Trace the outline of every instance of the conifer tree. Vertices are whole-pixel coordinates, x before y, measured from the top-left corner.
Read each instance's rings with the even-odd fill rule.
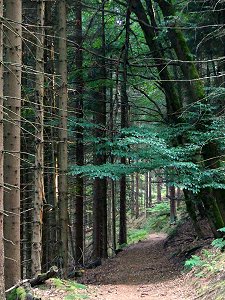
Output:
[[[84,132],[82,124],[78,123],[82,123],[84,114],[84,107],[83,103],[84,99],[83,95],[84,91],[83,66],[83,55],[82,44],[83,40],[82,33],[82,10],[81,1],[77,0],[75,3],[75,39],[76,45],[75,62],[77,71],[75,80],[76,84],[75,89],[75,108],[76,118],[78,125],[76,128],[76,164],[80,166],[84,166]],[[77,175],[76,178],[75,214],[75,257],[76,263],[83,264],[84,242],[84,183],[84,179],[82,175]]]
[[[68,184],[67,180],[68,166],[68,151],[67,147],[68,139],[67,125],[68,107],[68,97],[67,74],[67,7],[66,0],[59,0],[57,9],[58,23],[57,33],[58,45],[58,52],[59,52],[57,68],[59,77],[58,98],[59,132],[58,155],[58,168],[59,172],[58,183],[58,190],[59,224],[59,233],[60,257],[63,261],[63,272],[64,276],[66,276],[68,261],[68,224],[69,226],[68,217]]]
[[[36,97],[35,108],[36,120],[35,124],[36,130],[35,137],[36,141],[35,146],[36,146],[35,161],[35,187],[34,204],[33,217],[32,240],[31,260],[32,264],[32,275],[35,276],[41,273],[42,249],[42,234],[43,212],[44,190],[44,178],[43,174],[44,162],[44,148],[43,125],[44,114],[43,110],[44,88],[44,42],[45,38],[44,33],[45,1],[41,1],[37,3],[37,22],[36,45]]]
[[[3,21],[2,23],[3,15],[3,1],[1,0],[0,3],[0,19],[1,17],[0,26],[0,288],[0,299],[4,300],[5,298],[5,288],[4,267],[4,251],[3,230],[3,219],[4,215],[3,200],[3,196],[4,192],[3,189],[4,185],[3,172],[3,149],[4,151],[3,144]]]
[[[12,0],[10,1],[5,1],[5,16],[7,20],[6,22],[5,37],[5,51],[6,49],[5,59],[7,63],[5,70],[5,88],[4,92],[5,96],[5,111],[6,119],[4,123],[4,147],[5,151],[4,164],[4,180],[6,187],[4,193],[4,209],[8,216],[4,220],[5,254],[5,271],[6,289],[14,285],[19,281],[21,276],[20,247],[20,122],[21,100],[21,73],[22,41],[22,0]]]

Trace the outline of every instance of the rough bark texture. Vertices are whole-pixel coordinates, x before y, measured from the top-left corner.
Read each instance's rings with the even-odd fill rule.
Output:
[[[201,80],[196,80],[199,76],[198,72],[193,60],[191,53],[184,36],[182,32],[179,28],[173,28],[169,29],[169,33],[171,44],[176,52],[177,56],[180,61],[180,67],[187,81],[186,84],[187,90],[189,94],[189,104],[194,103],[200,99],[203,99],[205,95],[204,93],[203,84]],[[171,1],[158,0],[158,2],[165,18],[175,16],[175,11]],[[170,26],[176,27],[176,23]]]
[[[83,118],[83,91],[84,87],[83,72],[83,62],[82,39],[82,14],[81,1],[77,0],[75,4],[75,41],[77,46],[76,51],[75,63],[77,72],[76,77],[75,95],[76,109],[75,107],[77,123],[82,122]],[[81,264],[83,263],[84,241],[84,203],[84,179],[82,175],[77,175],[75,185],[76,183],[75,209],[75,259],[76,263]],[[81,124],[76,127],[76,164],[80,166],[84,165],[84,155],[83,132],[83,128]]]
[[[161,193],[162,187],[162,178],[161,176],[157,176],[157,201],[159,204],[162,200],[162,191]]]
[[[43,251],[42,264],[42,270],[45,271],[50,268],[54,259],[55,259],[58,248],[57,239],[56,220],[58,216],[57,211],[56,178],[56,143],[55,138],[57,129],[51,126],[45,128],[46,143],[44,143],[44,158],[46,170],[51,170],[51,172],[45,172],[45,197],[46,201],[43,212],[43,222],[42,247]],[[57,115],[56,108],[56,89],[55,80],[56,76],[55,63],[55,54],[54,31],[52,26],[53,20],[52,2],[45,1],[45,51],[44,55],[45,67],[45,71],[47,75],[45,75],[45,84],[44,103],[45,107],[44,112],[44,117],[47,121],[49,118],[53,119]],[[47,143],[47,139],[51,139],[51,143]]]
[[[44,151],[43,122],[43,109],[44,87],[44,28],[45,6],[45,1],[40,1],[37,5],[37,18],[36,61],[36,95],[35,110],[36,116],[35,128],[36,126],[35,139],[36,152],[35,159],[35,193],[33,209],[33,216],[32,239],[31,248],[32,276],[35,276],[41,272],[42,248],[42,235],[43,211],[44,189],[44,179],[43,175],[44,161]]]
[[[139,175],[137,172],[135,175],[135,214],[136,220],[139,216],[139,188],[140,190],[139,183]]]
[[[8,19],[5,31],[6,40],[5,41],[6,49],[5,60],[8,61],[5,76],[5,96],[6,98],[5,105],[6,120],[4,124],[4,146],[5,150],[4,169],[4,180],[6,187],[4,194],[4,209],[8,216],[4,220],[5,248],[6,257],[5,262],[5,272],[6,288],[8,288],[20,280],[20,270],[21,266],[20,259],[20,119],[21,97],[21,70],[22,42],[21,38],[22,32],[21,28],[22,16],[22,0],[12,0],[10,1],[5,1],[6,18]]]
[[[121,129],[128,127],[128,106],[127,83],[127,72],[128,54],[129,50],[130,20],[130,13],[129,2],[128,0],[128,5],[126,17],[126,33],[124,47],[123,64],[123,68],[121,88]],[[120,245],[128,243],[127,242],[127,226],[126,221],[127,223],[126,210],[127,203],[126,199],[127,183],[126,176],[125,174],[121,176],[120,183],[120,218],[119,239],[119,243]],[[121,160],[121,164],[126,164],[126,158],[122,156]]]
[[[3,26],[2,22],[3,12],[3,2],[4,1],[0,0],[0,19],[1,17],[0,26],[0,299],[4,300],[5,298],[5,289],[4,268],[4,252],[3,231],[3,194],[4,194],[3,187],[4,183],[3,174],[3,149],[4,151],[3,142],[3,63],[2,65],[3,57]]]
[[[180,67],[184,77],[187,82],[188,100],[188,104],[193,104],[201,102],[203,103],[207,103],[203,82],[199,79],[199,75],[197,69],[193,60],[192,55],[184,36],[183,32],[179,28],[175,27],[168,31],[171,44],[175,51],[180,62]],[[210,207],[210,212],[208,215],[209,221],[215,225],[217,229],[224,226],[225,218],[225,210],[224,197],[225,191],[222,189],[215,189],[211,188],[211,190],[207,189],[202,190],[199,194],[205,206]],[[217,141],[209,141],[202,149],[201,154],[204,161],[204,167],[210,169],[218,168],[220,165],[220,150]],[[165,18],[166,19],[170,19],[176,16],[175,10],[171,0],[167,1],[163,0],[158,0],[159,5]],[[205,120],[198,116],[194,120],[196,129],[204,132],[211,121],[205,121]],[[205,113],[203,110],[202,117]],[[210,201],[208,201],[208,197],[210,197]],[[203,196],[207,195],[207,197]]]
[[[68,192],[67,179],[68,165],[67,142],[67,102],[68,98],[67,87],[67,45],[66,41],[67,37],[66,20],[67,13],[66,12],[66,0],[60,0],[58,3],[58,43],[59,59],[58,63],[59,87],[58,95],[59,123],[59,132],[58,155],[58,167],[59,171],[58,184],[58,188],[59,224],[60,258],[63,262],[63,275],[65,275],[67,271],[68,257]]]
[[[176,201],[175,196],[176,198],[175,190],[175,186],[171,186],[169,187],[169,191],[170,207],[170,222],[171,224],[175,224],[177,219],[176,206]]]
[[[108,257],[107,250],[107,184],[107,179],[105,178],[101,179],[97,177],[94,181],[93,194],[93,256],[95,259],[104,258]],[[94,134],[96,138],[101,139],[105,137],[106,119],[106,87],[104,83],[103,83],[98,87],[98,91],[94,93],[94,105],[93,109],[94,113],[95,132]],[[102,3],[101,28],[101,36],[100,36],[102,45],[100,50],[102,57],[98,62],[98,75],[96,79],[106,79],[105,49],[105,32],[104,9],[104,0]],[[106,163],[106,155],[103,149],[103,153],[99,153],[96,147],[93,161],[95,165],[101,165]],[[102,142],[100,140],[99,145],[100,146]]]

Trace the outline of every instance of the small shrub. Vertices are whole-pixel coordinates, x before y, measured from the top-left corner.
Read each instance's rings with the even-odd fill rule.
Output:
[[[216,248],[221,249],[225,247],[225,240],[222,238],[218,238],[214,240],[213,241],[211,244],[212,246]]]
[[[196,255],[192,255],[190,259],[186,260],[184,266],[189,270],[193,269],[195,267],[200,267],[204,265],[205,263],[200,257]]]

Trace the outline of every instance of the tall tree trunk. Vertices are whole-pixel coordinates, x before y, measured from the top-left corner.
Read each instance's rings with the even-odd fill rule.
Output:
[[[156,178],[157,182],[157,201],[159,204],[162,200],[162,190],[161,192],[162,188],[162,180],[161,176],[157,176]]]
[[[130,202],[131,216],[133,217],[135,214],[135,182],[134,184],[135,178],[133,173],[130,177],[131,179],[131,189]]]
[[[175,224],[177,219],[176,206],[176,201],[175,196],[176,198],[175,190],[175,186],[170,186],[169,189],[170,193],[169,191],[170,207],[170,222],[171,224]]]
[[[116,186],[115,185],[115,181],[113,180],[111,180],[111,201],[112,217],[112,248],[114,253],[116,249],[116,201],[115,190]]]
[[[152,205],[152,174],[153,173],[149,172],[149,198],[148,203],[150,208]]]
[[[111,194],[109,198],[109,201],[111,201],[111,212],[109,217],[111,217],[111,231],[112,249],[113,253],[115,253],[116,247],[116,199],[116,181],[113,179],[111,179]],[[110,133],[111,141],[113,141],[114,135],[114,111],[115,107],[113,95],[113,86],[111,86],[110,89],[110,100],[109,119],[109,129]],[[114,79],[113,78],[113,66],[111,62],[110,67],[110,80]],[[112,165],[114,162],[114,157],[112,154],[110,158]]]
[[[44,205],[43,216],[43,238],[42,247],[43,249],[42,266],[43,271],[47,271],[51,267],[51,263],[55,258],[58,247],[56,239],[57,237],[57,227],[56,223],[58,210],[57,209],[56,180],[56,143],[55,138],[57,129],[50,125],[45,127],[45,132],[46,136],[44,146],[44,158],[46,170],[44,184],[45,182],[45,191],[46,205]],[[56,114],[57,116],[56,107],[55,72],[55,59],[54,31],[52,25],[53,21],[52,2],[47,1],[45,4],[45,55],[45,73],[47,74],[45,77],[45,87],[44,102],[45,108],[44,113],[44,117],[46,125],[49,124],[49,120],[55,120]]]
[[[36,113],[36,120],[35,125],[36,129],[35,136],[35,144],[36,148],[35,161],[35,190],[33,210],[33,221],[31,249],[32,276],[36,276],[41,273],[42,247],[42,228],[43,218],[42,220],[43,212],[44,188],[44,179],[43,175],[44,161],[44,151],[43,122],[44,114],[43,109],[44,87],[44,36],[45,2],[40,0],[37,5],[37,12],[36,55],[36,101],[35,105]]]
[[[77,72],[76,75],[76,90],[75,94],[76,98],[76,117],[77,123],[82,122],[83,118],[83,91],[84,87],[83,72],[83,63],[82,40],[82,13],[81,0],[77,0],[75,4],[75,41],[77,46],[76,50],[76,54],[75,63]],[[84,179],[82,175],[76,175],[76,187],[75,210],[75,259],[76,263],[81,264],[83,260],[84,242],[83,232],[84,232],[84,194]],[[83,133],[83,129],[82,125],[78,125],[76,129],[76,163],[79,167],[84,165],[84,154]]]
[[[149,206],[149,175],[148,171],[145,175],[145,208],[146,210]]]
[[[57,9],[58,17],[58,31],[57,31],[59,59],[58,62],[59,88],[58,96],[59,104],[58,102],[59,116],[59,132],[58,155],[58,168],[59,172],[58,181],[58,189],[59,193],[58,195],[59,217],[59,227],[60,255],[63,262],[63,276],[65,276],[67,271],[68,259],[68,224],[69,226],[68,217],[68,193],[67,174],[68,170],[67,137],[67,105],[68,100],[67,83],[67,26],[66,22],[67,18],[66,5],[66,0],[59,0]]]
[[[129,1],[127,1],[126,27],[126,32],[124,48],[123,63],[123,68],[121,88],[121,129],[128,127],[128,106],[127,83],[127,72],[128,54],[129,50],[130,20],[130,8]],[[120,245],[128,243],[127,242],[127,223],[126,210],[127,202],[126,204],[127,183],[126,176],[127,175],[123,174],[120,180],[120,218],[119,239],[119,243]],[[121,164],[126,164],[126,157],[122,157],[121,160]]]
[[[0,19],[1,17],[0,26],[0,299],[4,300],[5,298],[5,288],[4,267],[4,251],[3,230],[3,218],[4,214],[3,211],[3,198],[4,192],[3,188],[4,184],[3,171],[3,149],[4,151],[3,144],[3,62],[3,22],[2,24],[3,16],[3,2],[4,1],[0,0]]]
[[[20,121],[21,99],[21,79],[22,35],[22,29],[21,25],[22,21],[22,0],[7,0],[5,3],[5,16],[7,19],[7,25],[5,31],[6,40],[5,41],[6,49],[5,60],[8,62],[5,74],[5,95],[6,99],[5,104],[6,120],[4,124],[4,146],[5,150],[4,167],[4,180],[6,187],[4,195],[4,209],[8,216],[4,220],[5,254],[6,252],[5,267],[5,273],[6,289],[14,285],[20,280],[21,275],[20,266],[21,268],[20,257]]]
[[[94,259],[105,258],[108,256],[107,251],[107,179],[105,178],[101,179],[96,177],[94,181],[93,194],[93,255]],[[93,106],[94,113],[95,133],[95,137],[101,140],[106,136],[105,130],[106,126],[106,89],[105,82],[106,78],[105,47],[105,22],[104,1],[102,1],[101,9],[102,13],[101,18],[101,50],[100,48],[101,59],[98,59],[99,71],[98,69],[99,74],[97,79],[102,79],[103,81],[98,88],[98,90],[95,94],[94,98],[94,108]],[[98,149],[94,148],[94,157],[93,161],[95,165],[101,165],[106,163],[106,153],[98,153]],[[99,145],[105,141],[100,141]]]
[[[136,220],[139,216],[139,175],[137,172],[135,178],[136,179],[135,182],[136,183],[135,186],[135,214]]]
[[[181,188],[178,187],[177,190],[176,199],[177,197],[177,208],[179,208],[181,204],[181,200],[182,194]]]
[[[168,30],[171,44],[175,51],[180,62],[181,60],[180,67],[185,77],[187,90],[189,94],[189,104],[194,103],[200,99],[203,99],[205,95],[204,93],[203,84],[201,80],[192,80],[194,79],[198,79],[199,75],[196,67],[193,61],[192,56],[186,41],[182,32],[179,28],[173,28]],[[157,0],[161,9],[163,13],[164,17],[175,17],[175,11],[173,6],[171,0],[167,1],[163,0]]]
[[[190,50],[186,41],[183,33],[180,29],[176,27],[168,30],[168,32],[171,44],[175,51],[177,56],[178,60],[181,61],[180,67],[185,79],[187,83],[186,87],[188,92],[188,104],[194,107],[193,104],[201,102],[206,103],[207,99],[204,90],[204,86],[202,80],[199,79],[199,75],[191,54]],[[199,195],[210,194],[211,201],[210,205],[211,211],[209,217],[213,217],[212,218],[211,222],[217,226],[217,229],[223,227],[225,223],[225,205],[224,201],[225,189],[211,189],[210,191],[207,189],[203,189]],[[205,145],[204,145],[201,151],[202,157],[204,161],[204,167],[211,169],[220,167],[220,153],[217,141],[210,141]],[[166,19],[170,19],[176,16],[175,10],[171,0],[167,1],[163,0],[158,0],[159,5],[165,18]],[[204,132],[209,124],[209,121],[205,121],[204,118],[197,116],[199,121],[194,120],[196,129]],[[202,199],[204,206],[208,206],[208,196],[206,199],[203,195]],[[203,109],[202,116],[206,113]]]
[[[168,118],[170,122],[178,123],[178,117],[180,113],[182,108],[182,104],[180,101],[175,88],[171,82],[171,78],[161,49],[163,48],[159,40],[155,38],[155,33],[154,26],[151,26],[141,0],[131,0],[131,8],[133,12],[134,12],[138,19],[139,24],[144,34],[146,42],[150,50],[155,61],[161,82],[162,87],[165,92],[166,98],[166,102],[168,114]]]

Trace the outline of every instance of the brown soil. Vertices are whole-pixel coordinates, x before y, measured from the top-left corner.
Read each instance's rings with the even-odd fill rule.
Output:
[[[171,252],[164,248],[166,238],[166,234],[151,234],[147,240],[138,243],[129,247],[114,258],[108,260],[101,266],[93,270],[89,270],[82,279],[82,283],[88,285],[88,293],[90,296],[89,300],[136,300],[140,299],[151,300],[159,299],[166,300],[190,300],[195,298],[195,292],[187,276],[182,274],[179,265],[175,264],[171,257]]]
[[[86,295],[88,300],[136,300],[140,299],[149,300],[186,300],[201,299],[201,297],[197,297],[195,289],[192,281],[191,274],[185,274],[182,270],[182,266],[181,262],[188,258],[198,250],[210,244],[212,236],[208,236],[209,230],[204,219],[201,224],[205,238],[200,240],[197,237],[191,222],[188,219],[176,228],[176,232],[168,237],[164,234],[150,234],[147,240],[138,243],[129,247],[115,257],[107,260],[103,265],[92,270],[85,271],[84,275],[79,281],[88,286],[87,290],[79,290],[76,292],[82,296],[78,296],[74,299],[84,299]],[[63,289],[55,288],[51,281],[45,284],[45,290],[36,289],[36,293],[43,300],[53,300],[73,299],[65,297],[70,294]]]

